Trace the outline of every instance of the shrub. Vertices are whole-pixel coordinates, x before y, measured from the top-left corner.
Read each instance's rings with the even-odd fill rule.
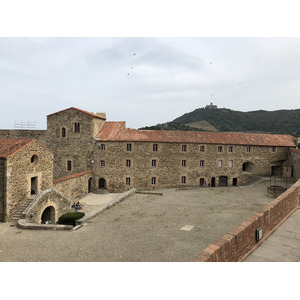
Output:
[[[77,220],[81,218],[85,215],[83,212],[69,212],[60,216],[58,220],[58,224],[71,225],[75,226],[76,224],[75,225],[76,220]]]

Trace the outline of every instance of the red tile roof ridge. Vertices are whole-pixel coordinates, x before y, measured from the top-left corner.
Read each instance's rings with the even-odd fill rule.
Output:
[[[0,139],[0,157],[4,158],[8,158],[12,156],[33,142],[37,142],[39,144],[47,150],[53,153],[53,151],[52,151],[40,142],[37,140],[28,138],[24,138],[20,139]]]
[[[102,141],[121,141],[153,142],[192,143],[215,144],[220,144],[233,145],[237,144],[242,145],[255,145],[282,146],[295,147],[294,137],[290,135],[270,134],[243,133],[237,132],[215,132],[193,131],[180,131],[158,130],[145,130],[127,129],[121,126],[120,122],[113,123],[111,122],[106,122],[102,127],[96,137],[97,138]]]
[[[34,141],[33,139],[0,139],[0,157],[4,158],[8,158],[21,150]]]
[[[90,170],[86,170],[86,171],[79,172],[74,174],[63,177],[58,178],[53,180],[53,183],[56,184],[61,182],[64,181],[75,178],[88,174],[92,173],[94,171]]]
[[[80,109],[73,107],[72,107],[65,109],[48,115],[47,116],[47,117],[50,116],[54,115],[58,113],[59,113],[72,109],[76,110],[91,116],[95,118],[100,118],[98,119],[106,120],[106,118],[102,116],[100,116],[96,114]]]

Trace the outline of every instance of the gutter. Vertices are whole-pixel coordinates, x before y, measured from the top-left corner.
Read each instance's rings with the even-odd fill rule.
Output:
[[[7,165],[7,161],[4,157],[3,162],[3,208],[2,221],[5,222],[6,222],[6,205],[7,207],[6,198],[6,194],[7,196],[6,191],[7,193],[6,188],[7,182],[6,173]]]

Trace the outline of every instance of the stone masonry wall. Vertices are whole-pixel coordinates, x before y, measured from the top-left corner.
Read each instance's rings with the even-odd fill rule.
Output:
[[[31,197],[31,178],[36,177],[37,179],[37,186],[36,195],[41,191],[52,187],[53,183],[53,156],[52,152],[45,148],[38,141],[34,141],[26,147],[7,159],[7,218],[10,218],[19,202]],[[33,163],[31,159],[35,154],[37,158]]]
[[[92,171],[87,171],[83,172],[66,177],[54,180],[54,185],[55,189],[59,191],[65,195],[74,202],[76,200],[80,199],[85,196],[88,192],[88,183],[89,179],[92,175],[91,176]]]
[[[0,157],[0,221],[3,221],[3,212],[4,190],[4,185],[3,187],[4,179],[4,171],[3,173],[4,165],[4,159],[1,159]]]
[[[289,189],[252,216],[243,222],[231,231],[226,234],[219,240],[202,251],[197,258],[196,261],[201,262],[235,262],[243,259],[251,249],[261,243],[256,240],[256,230],[260,228],[262,229],[263,238],[266,236],[278,225],[296,209],[299,207],[299,199],[300,179]]]
[[[35,139],[46,145],[47,133],[47,131],[45,130],[0,130],[0,139],[20,139],[22,138]]]
[[[293,168],[293,177],[298,180],[299,178],[300,180],[300,149],[291,149],[290,151],[289,160],[292,164]]]
[[[271,176],[272,166],[282,166],[283,161],[287,160],[288,152],[288,147],[277,147],[274,153],[271,147],[255,146],[251,146],[250,152],[247,152],[247,147],[240,145],[222,145],[222,152],[218,152],[218,145],[208,144],[186,144],[186,151],[182,151],[183,144],[177,143],[124,142],[99,142],[94,146],[93,155],[94,162],[93,169],[93,185],[96,190],[99,186],[98,183],[100,178],[105,179],[108,191],[122,191],[133,187],[141,189],[149,189],[190,186],[199,186],[201,177],[209,184],[213,176],[218,187],[219,183],[219,176],[227,176],[229,186],[233,184],[233,178],[237,178],[237,183],[241,184],[245,182],[250,178],[254,176]],[[251,163],[251,169],[243,172],[242,168],[243,163]],[[182,185],[181,180],[182,176],[186,176],[186,183]],[[126,186],[126,178],[130,178],[131,186]],[[158,144],[158,151],[153,151],[153,144]],[[131,151],[127,151],[127,144],[131,144]],[[152,177],[156,177],[156,184],[152,184]],[[126,160],[130,160],[130,167],[126,166]],[[156,160],[156,166],[152,166],[152,160]],[[201,146],[204,146],[204,152],[199,151]],[[204,166],[199,166],[202,159],[204,162]],[[219,161],[222,161],[222,166],[219,168]],[[229,146],[233,147],[231,152],[229,152]],[[232,167],[229,166],[229,161],[232,161]],[[100,144],[105,145],[105,150],[100,150],[104,148]],[[181,162],[185,159],[185,163]]]
[[[100,128],[104,121],[105,120],[94,121],[93,117],[77,110],[70,109],[70,110],[63,111],[53,115],[48,116],[47,123],[47,147],[53,151],[55,159],[54,168],[54,178],[59,178],[71,175],[80,172],[91,169],[91,164],[92,156],[94,127]],[[75,123],[80,123],[80,132],[75,132]],[[67,162],[71,160],[71,170],[67,170]],[[65,133],[65,138],[62,133],[64,127]]]

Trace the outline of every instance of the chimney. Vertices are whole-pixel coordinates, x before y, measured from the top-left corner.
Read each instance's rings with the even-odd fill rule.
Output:
[[[106,113],[104,112],[97,112],[96,115],[102,117],[106,119]]]

